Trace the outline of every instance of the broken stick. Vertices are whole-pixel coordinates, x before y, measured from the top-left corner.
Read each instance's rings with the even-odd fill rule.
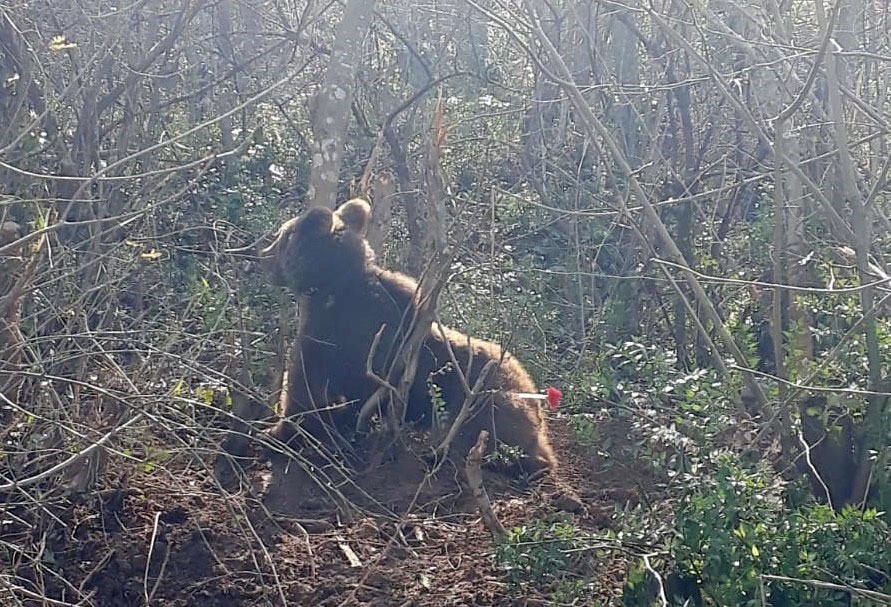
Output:
[[[467,457],[465,470],[468,482],[481,514],[484,525],[496,539],[506,536],[506,530],[500,522],[492,507],[490,500],[483,484],[481,469],[481,463],[489,435],[486,430],[482,430],[475,445],[470,450]]]

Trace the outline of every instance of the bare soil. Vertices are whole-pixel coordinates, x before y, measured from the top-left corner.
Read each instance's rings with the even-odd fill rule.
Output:
[[[227,495],[205,468],[194,465],[115,475],[112,463],[102,476],[103,490],[79,497],[66,508],[46,515],[59,518],[46,540],[46,569],[58,572],[56,577],[19,567],[16,575],[60,600],[88,593],[92,599],[81,604],[115,607],[143,605],[190,606],[318,605],[471,606],[548,605],[546,598],[527,591],[520,596],[506,585],[491,556],[493,540],[482,525],[471,496],[459,489],[454,468],[444,467],[433,481],[426,479],[424,463],[409,452],[356,477],[357,487],[340,487],[354,507],[347,514],[297,470],[273,476],[281,482],[269,484],[269,466],[250,470],[247,488]],[[488,474],[485,482],[500,520],[507,528],[545,517],[562,517],[586,532],[598,533],[610,527],[615,507],[639,500],[639,492],[653,487],[643,468],[575,446],[565,422],[560,417],[551,423],[552,440],[561,462],[561,475],[584,502],[587,513],[557,512],[547,489],[522,487],[509,478]],[[591,561],[588,573],[594,580],[590,605],[618,603],[627,562],[620,552],[604,551]],[[606,426],[612,446],[628,438],[624,429]]]

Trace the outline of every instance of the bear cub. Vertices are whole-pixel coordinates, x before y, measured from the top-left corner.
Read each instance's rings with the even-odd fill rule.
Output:
[[[365,200],[353,199],[333,211],[317,206],[282,224],[273,243],[260,253],[274,284],[288,288],[298,297],[299,331],[292,352],[281,420],[271,433],[286,442],[296,434],[288,420],[296,420],[314,438],[329,446],[340,435],[348,435],[354,430],[362,404],[373,394],[378,385],[366,375],[366,361],[376,334],[385,326],[371,366],[377,375],[385,377],[418,306],[417,282],[405,275],[380,268],[365,238],[371,209]],[[420,351],[417,373],[408,398],[406,421],[430,428],[436,414],[429,384],[434,384],[448,415],[444,426],[448,428],[465,400],[465,391],[449,357],[449,345],[472,386],[488,360],[497,361],[477,408],[480,412],[466,422],[451,446],[451,453],[464,458],[482,429],[490,431],[489,449],[497,442],[522,449],[524,456],[520,464],[527,473],[553,472],[557,462],[547,437],[545,421],[536,403],[510,395],[514,392],[536,392],[534,384],[519,362],[497,345],[446,328],[444,335],[435,324]]]

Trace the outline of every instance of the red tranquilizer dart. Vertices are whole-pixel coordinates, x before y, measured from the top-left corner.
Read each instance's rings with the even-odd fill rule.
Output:
[[[559,407],[560,400],[562,397],[562,392],[556,387],[551,386],[546,389],[546,394],[528,393],[512,393],[517,397],[535,400],[547,400],[551,411],[556,411]]]

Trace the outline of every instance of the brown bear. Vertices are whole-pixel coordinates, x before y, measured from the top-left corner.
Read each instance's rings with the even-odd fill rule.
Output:
[[[293,350],[282,420],[272,432],[279,440],[289,441],[295,433],[288,420],[300,419],[300,426],[325,445],[336,435],[348,435],[355,427],[361,405],[373,394],[378,385],[366,373],[366,362],[376,334],[385,326],[372,365],[375,374],[384,377],[417,309],[417,282],[405,275],[380,268],[365,238],[371,207],[363,200],[353,199],[334,211],[316,206],[282,225],[274,242],[260,253],[274,284],[288,288],[298,297],[299,331]],[[445,329],[445,339],[435,325],[421,349],[416,376],[410,391],[405,419],[429,427],[434,417],[434,399],[444,404],[451,423],[466,398],[464,388],[451,362],[446,338],[459,364],[473,363],[466,378],[472,386],[484,365],[492,359],[497,365],[490,375],[479,414],[466,421],[451,447],[451,453],[464,457],[483,428],[499,442],[522,450],[521,466],[529,475],[553,471],[557,463],[546,433],[545,421],[536,402],[516,397],[513,392],[535,392],[534,383],[518,361],[495,344],[465,336],[457,331]],[[430,384],[436,384],[439,398],[432,398]]]

